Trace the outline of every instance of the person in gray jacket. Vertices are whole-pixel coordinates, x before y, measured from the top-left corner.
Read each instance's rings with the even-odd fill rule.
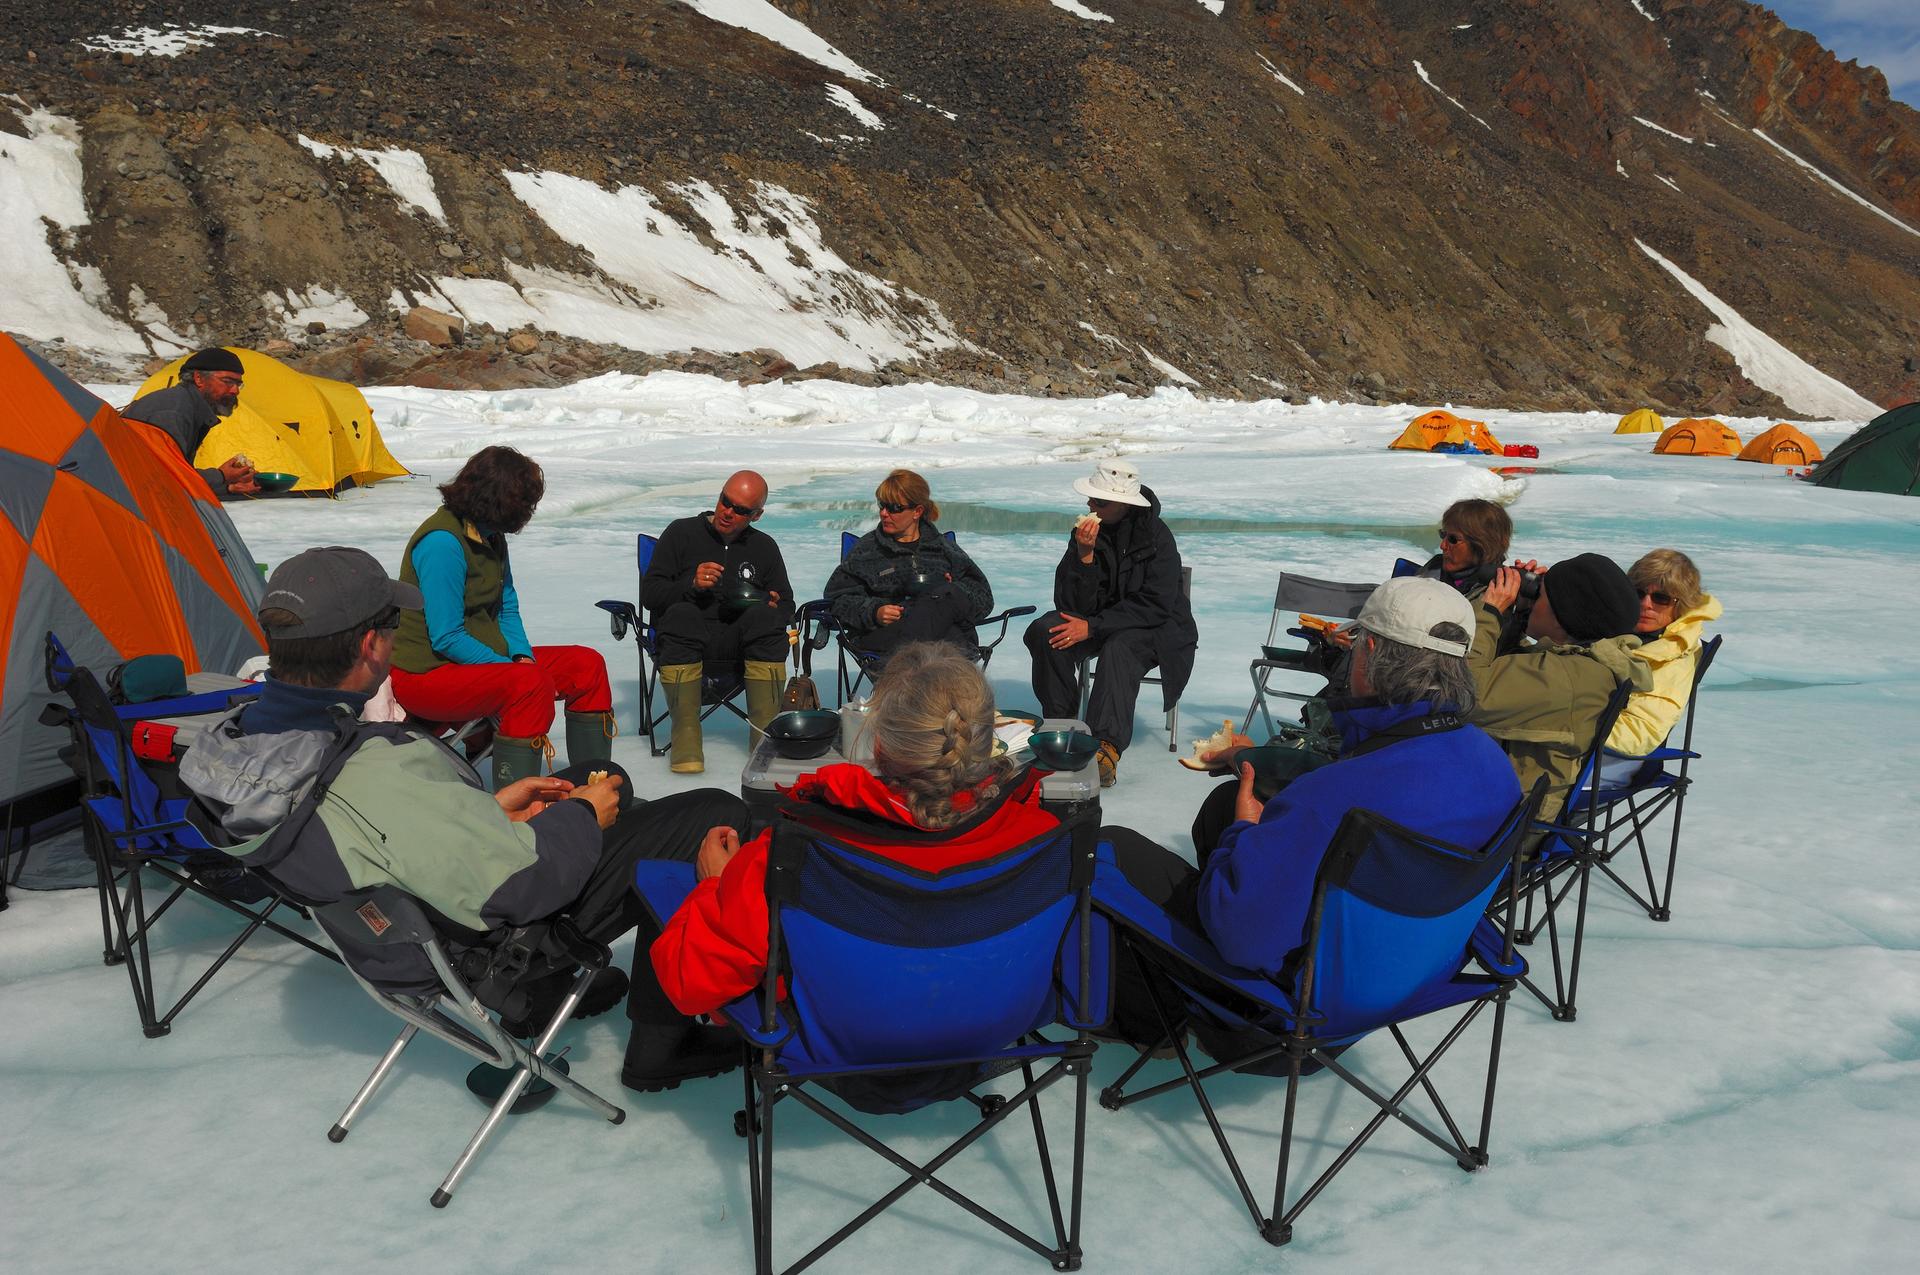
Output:
[[[123,418],[154,425],[169,436],[190,466],[207,434],[234,410],[244,378],[242,362],[232,351],[220,346],[198,351],[182,364],[177,384],[139,397],[120,411]],[[216,497],[224,499],[230,494],[250,495],[259,491],[251,462],[237,454],[217,467],[197,470]]]
[[[924,478],[913,470],[895,469],[876,488],[880,526],[859,539],[829,579],[825,593],[832,615],[857,651],[885,656],[899,647],[915,641],[944,641],[972,654],[977,643],[973,626],[988,615],[993,605],[992,588],[976,564],[934,525],[940,511]]]
[[[579,770],[521,779],[495,794],[465,760],[437,739],[399,723],[360,724],[357,715],[386,677],[400,613],[423,605],[417,588],[390,579],[376,560],[357,548],[310,548],[281,565],[271,576],[259,618],[268,636],[269,676],[259,700],[226,718],[183,758],[181,780],[198,798],[197,824],[246,866],[264,873],[298,899],[324,904],[377,884],[394,883],[429,907],[449,942],[470,945],[490,931],[567,916],[591,939],[609,944],[647,918],[633,885],[635,862],[646,857],[693,861],[707,842],[725,843],[748,818],[740,798],[711,788],[645,802],[624,799],[624,772],[607,762],[599,779]],[[622,1082],[645,1090],[728,1069],[738,1058],[737,1038],[717,1028],[700,1028],[665,1001],[641,943],[631,983],[616,970],[603,971],[575,1014],[603,1013],[626,993],[632,1028]],[[336,932],[343,957],[363,978],[392,992],[419,994],[439,985],[418,951],[358,943]],[[524,1009],[501,1019],[509,1033],[528,1036],[549,1020],[572,977],[563,971],[522,987]],[[272,833],[315,787],[324,765],[330,774],[311,816],[288,837]]]

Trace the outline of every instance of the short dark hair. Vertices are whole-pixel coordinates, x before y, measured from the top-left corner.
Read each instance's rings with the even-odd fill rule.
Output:
[[[1441,531],[1452,531],[1462,536],[1474,551],[1477,565],[1503,564],[1511,540],[1513,528],[1510,516],[1501,506],[1491,501],[1476,498],[1456,501],[1443,512],[1441,519]]]
[[[302,617],[281,608],[264,608],[257,617],[268,633],[269,674],[276,680],[293,685],[317,688],[331,688],[339,685],[356,664],[362,638],[369,632],[393,627],[398,624],[399,610],[392,607],[342,632],[307,638],[277,638],[271,635],[274,628],[295,626]]]
[[[472,455],[452,481],[438,488],[446,507],[452,514],[489,532],[519,533],[530,520],[544,493],[544,476],[540,465],[511,446],[489,446]]]

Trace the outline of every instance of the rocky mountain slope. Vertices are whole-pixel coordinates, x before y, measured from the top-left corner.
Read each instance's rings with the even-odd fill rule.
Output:
[[[1788,412],[1707,334],[1716,318],[1644,250],[1653,249],[1795,355],[1880,404],[1920,392],[1920,114],[1889,100],[1884,80],[1738,0],[1081,0],[897,0],[335,0],[21,3],[29,18],[0,26],[0,152],[45,157],[69,143],[85,207],[39,220],[53,258],[120,335],[98,340],[0,305],[0,320],[72,363],[136,363],[178,341],[279,342],[315,369],[362,379],[484,385],[554,382],[612,367],[694,366],[746,377],[824,373],[871,381],[931,377],[1027,392],[1135,392],[1173,381],[1225,395],[1303,394],[1546,408],[1652,405],[1685,412]],[[169,26],[216,30],[176,57],[131,50]],[[415,305],[465,315],[462,345],[447,337],[403,322]]]

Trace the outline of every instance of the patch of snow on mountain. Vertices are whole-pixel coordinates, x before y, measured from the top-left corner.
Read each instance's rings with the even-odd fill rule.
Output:
[[[1218,16],[1222,14],[1225,0],[1198,0],[1202,7],[1207,8],[1213,15]]]
[[[826,96],[832,104],[848,112],[865,128],[876,131],[884,129],[885,125],[881,118],[862,103],[854,93],[843,85],[833,84],[826,87]]]
[[[369,316],[348,297],[317,286],[303,292],[288,291],[280,295],[269,292],[261,296],[262,308],[280,313],[282,325],[289,335],[304,334],[309,323],[318,322],[333,330],[354,328],[368,321]]]
[[[1778,396],[1791,410],[1813,416],[1841,419],[1869,419],[1880,414],[1880,408],[1836,379],[1818,370],[1743,318],[1734,309],[1656,251],[1635,238],[1635,245],[1676,279],[1684,289],[1721,320],[1706,330],[1707,339],[1727,350],[1750,381]]]
[[[1616,170],[1619,175],[1624,178],[1629,176],[1622,163],[1616,159]]]
[[[1256,56],[1272,77],[1287,87],[1304,97],[1304,88],[1284,74],[1268,59],[1263,55],[1256,53]]]
[[[1637,123],[1690,145],[1694,143],[1695,139],[1679,134],[1643,117],[1635,115],[1631,117]]]
[[[1492,128],[1486,121],[1468,109],[1460,101],[1444,91],[1431,79],[1419,60],[1414,60],[1413,65],[1420,80],[1490,132]]]
[[[65,261],[54,240],[64,248],[73,232],[87,226],[79,129],[75,121],[42,108],[21,115],[26,137],[0,131],[0,240],[11,244],[5,286],[0,288],[0,328],[39,339],[62,337],[75,346],[110,355],[144,355],[151,352],[150,342],[129,325],[110,316],[111,299],[98,269]]]
[[[101,52],[130,54],[138,56],[176,57],[193,49],[211,47],[218,37],[229,35],[274,36],[273,32],[248,27],[205,25],[187,27],[169,24],[163,27],[134,27],[81,40],[82,47]]]
[[[1084,19],[1095,21],[1110,22],[1115,20],[1110,16],[1087,7],[1074,0],[1048,0],[1052,5],[1057,8]]]
[[[1639,14],[1651,22],[1656,21],[1655,15],[1649,12],[1643,5],[1640,0],[1628,0]]]
[[[1753,133],[1807,172],[1843,195],[1887,221],[1911,234],[1920,235],[1920,231],[1869,201],[1842,184],[1759,129],[1751,129]]]
[[[1656,179],[1669,187],[1678,193],[1684,193],[1679,186],[1670,179],[1664,175],[1656,174]]]
[[[509,188],[562,238],[586,251],[599,271],[598,277],[509,265],[509,281],[444,277],[434,285],[463,315],[505,329],[529,324],[560,333],[658,353],[692,348],[732,351],[772,346],[801,366],[827,361],[865,370],[959,342],[937,306],[883,279],[857,270],[827,247],[808,203],[780,187],[756,182],[737,204],[703,181],[672,188],[700,220],[699,233],[673,218],[647,190],[631,185],[612,190],[565,173],[508,172]]]
[[[824,67],[855,79],[876,84],[885,83],[801,23],[764,0],[682,0],[707,19],[754,33]]]
[[[1197,387],[1199,383],[1193,378],[1175,366],[1154,354],[1145,347],[1136,345],[1136,347],[1152,366],[1169,379],[1185,386]]]
[[[448,222],[424,158],[417,152],[402,148],[387,149],[338,147],[300,135],[296,138],[300,145],[320,158],[347,157],[358,159],[374,168],[401,203],[420,210],[444,226]]]

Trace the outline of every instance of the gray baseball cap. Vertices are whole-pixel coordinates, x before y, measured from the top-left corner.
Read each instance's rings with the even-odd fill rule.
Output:
[[[315,638],[345,632],[394,607],[418,612],[423,607],[422,596],[416,586],[392,580],[377,560],[361,549],[341,546],[307,549],[282,563],[271,573],[261,608],[287,611],[300,618],[294,625],[271,626],[261,621],[271,639]]]

